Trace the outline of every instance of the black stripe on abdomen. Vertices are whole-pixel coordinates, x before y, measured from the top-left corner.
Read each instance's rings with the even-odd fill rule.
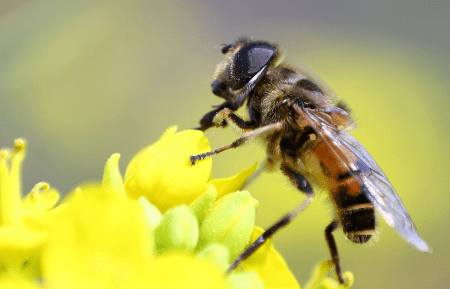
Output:
[[[341,216],[343,228],[345,232],[350,233],[365,231],[370,230],[374,230],[375,228],[374,207],[365,207],[363,208],[353,209],[351,210],[341,211]]]
[[[338,191],[334,199],[338,208],[339,217],[345,234],[352,242],[359,243],[364,243],[368,241],[375,232],[375,213],[373,205],[367,198],[363,191],[356,195],[349,194],[349,189],[348,184],[342,184],[338,187]]]
[[[339,185],[338,188],[337,192],[335,195],[334,199],[338,208],[339,207],[341,209],[345,209],[359,205],[366,204],[371,204],[370,200],[366,197],[364,193],[360,192],[360,193],[356,195],[352,195],[349,191],[349,189],[348,185],[344,183],[344,184]]]
[[[351,241],[357,243],[364,243],[368,241],[375,232],[375,217],[374,208],[372,204],[368,205],[359,205],[347,210],[343,210],[340,212],[341,222],[344,232]]]

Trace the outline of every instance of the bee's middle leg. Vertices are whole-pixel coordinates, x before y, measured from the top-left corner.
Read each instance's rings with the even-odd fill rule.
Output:
[[[286,215],[277,222],[271,226],[257,239],[230,265],[226,273],[231,273],[239,264],[250,256],[271,237],[282,228],[289,224],[299,213],[305,209],[314,198],[314,194],[310,185],[306,178],[299,172],[297,170],[284,165],[282,164],[281,169],[289,178],[292,182],[296,188],[303,192],[307,195],[307,199],[305,200],[292,211]]]

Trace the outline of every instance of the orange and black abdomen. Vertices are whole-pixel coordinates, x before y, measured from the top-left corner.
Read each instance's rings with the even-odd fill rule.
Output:
[[[375,232],[375,214],[373,205],[366,197],[363,190],[366,189],[357,182],[353,176],[359,172],[349,173],[346,165],[341,162],[346,158],[336,155],[337,150],[334,152],[321,140],[312,151],[316,164],[315,169],[312,173],[321,184],[329,193],[331,199],[335,205],[337,216],[347,237],[353,242],[358,243],[364,243],[368,241]],[[340,152],[343,153],[352,153],[350,152]]]

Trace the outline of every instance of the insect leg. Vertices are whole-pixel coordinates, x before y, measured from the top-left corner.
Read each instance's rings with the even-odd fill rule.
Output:
[[[200,126],[194,129],[204,131],[214,126],[215,126],[213,120],[217,113],[224,109],[225,108],[227,108],[233,111],[237,110],[239,107],[229,101],[225,101],[225,102],[217,106],[216,108],[209,112],[204,115],[199,122]],[[221,126],[225,126],[227,125],[226,121],[224,121],[219,125]]]
[[[246,133],[241,137],[236,140],[230,144],[202,154],[190,156],[191,165],[194,165],[196,161],[201,160],[231,148],[237,148],[243,144],[247,141],[258,137],[264,134],[270,133],[272,132],[281,130],[283,126],[283,122],[279,122],[277,123],[271,124],[257,129]]]
[[[282,170],[289,178],[293,182],[296,187],[307,195],[307,199],[305,200],[292,211],[270,227],[257,239],[235,260],[230,266],[227,270],[227,274],[231,273],[239,264],[250,256],[271,237],[282,228],[289,224],[299,213],[305,209],[314,198],[314,194],[310,185],[306,179],[301,173],[294,169],[282,166]]]
[[[217,114],[214,118],[213,122],[216,123],[220,124],[221,123],[225,120],[227,124],[228,124],[238,133],[240,133],[255,129],[259,126],[257,121],[256,120],[251,118],[247,121],[243,119],[234,113],[229,109],[228,108],[224,108],[224,109],[217,113]]]
[[[333,231],[337,229],[339,224],[338,224],[337,220],[335,220],[327,226],[325,230],[325,236],[331,255],[333,263],[334,262],[339,281],[342,284],[344,284],[344,281],[340,264],[340,260],[335,240],[333,235],[332,234]]]

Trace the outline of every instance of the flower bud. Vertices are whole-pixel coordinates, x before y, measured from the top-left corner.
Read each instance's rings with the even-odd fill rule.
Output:
[[[230,261],[236,258],[244,249],[248,243],[252,234],[255,218],[255,212],[258,205],[258,201],[252,198],[249,193],[245,191],[241,192],[238,191],[227,195],[219,199],[208,211],[201,225],[200,230],[199,243],[196,249],[197,251],[201,250],[211,243],[218,243],[223,245],[230,251]]]
[[[254,272],[248,272],[244,273],[234,273],[230,275],[227,279],[227,288],[232,289],[263,289],[264,285],[263,281],[259,278],[258,274]]]
[[[175,250],[192,251],[197,244],[199,233],[198,223],[195,217],[186,205],[182,205],[174,208],[165,213],[159,225],[155,230],[155,238],[157,249],[162,251]]]
[[[165,212],[169,209],[182,204],[189,204],[204,192],[205,187],[210,178],[212,162],[210,158],[197,163],[192,167],[188,156],[206,152],[210,150],[209,143],[205,136],[202,132],[195,130],[188,130],[176,133],[176,127],[170,127],[163,135],[158,142],[141,150],[130,162],[126,170],[124,183],[127,195],[132,199],[136,199],[141,196],[145,196],[149,202],[156,206],[161,212]]]
[[[115,191],[120,195],[126,197],[124,186],[121,175],[119,170],[119,166],[118,162],[121,154],[115,153],[108,159],[106,163],[104,168],[104,172],[102,182],[102,188],[111,190]]]
[[[143,208],[144,217],[149,227],[152,231],[159,225],[162,219],[162,215],[156,207],[150,203],[149,203],[145,197],[139,197],[137,201],[139,205]]]
[[[225,272],[227,269],[229,265],[229,253],[227,249],[227,248],[222,245],[214,243],[209,245],[204,249],[200,252],[197,255],[198,258],[204,259],[215,265],[222,271]]]
[[[196,217],[199,224],[202,222],[208,210],[214,202],[216,198],[217,192],[217,191],[214,185],[210,184],[208,184],[205,189],[205,193],[204,193],[190,204],[189,207],[193,213]]]

